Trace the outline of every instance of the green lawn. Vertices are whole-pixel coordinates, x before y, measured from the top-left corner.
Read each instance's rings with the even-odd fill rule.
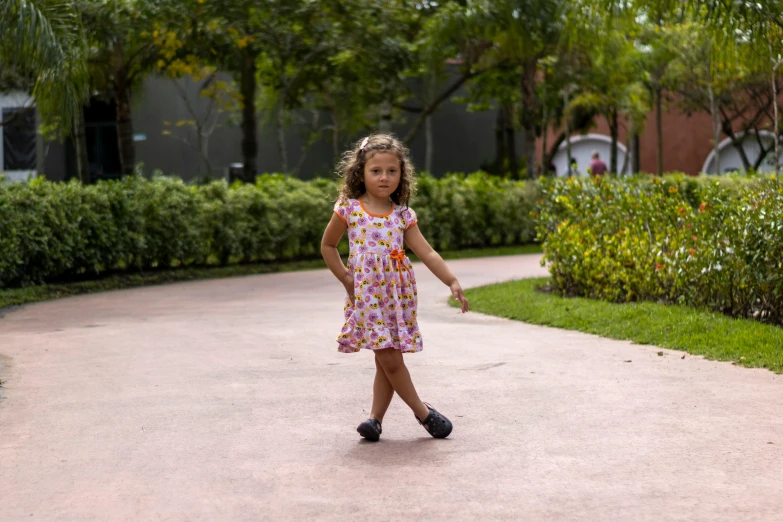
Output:
[[[280,263],[265,263],[238,265],[222,267],[190,267],[133,273],[123,273],[107,276],[92,280],[59,284],[48,284],[21,288],[0,290],[0,308],[25,304],[75,295],[128,288],[177,282],[251,275],[278,272],[326,268],[323,259],[318,259]],[[542,250],[539,245],[525,245],[527,246],[504,247],[441,252],[442,258],[447,259],[538,253]],[[410,259],[417,261],[416,257],[411,254]]]
[[[783,373],[783,329],[746,319],[734,319],[718,314],[685,307],[643,303],[618,304],[582,298],[565,298],[535,290],[547,282],[547,278],[515,281],[471,289],[466,292],[472,310],[483,313],[536,324],[586,332],[606,337],[679,350],[719,361],[732,361],[747,367],[767,368],[777,373]]]

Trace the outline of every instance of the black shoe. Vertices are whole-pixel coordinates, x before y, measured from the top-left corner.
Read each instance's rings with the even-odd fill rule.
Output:
[[[382,432],[381,424],[378,420],[373,418],[369,418],[369,419],[363,422],[358,426],[357,431],[360,435],[369,441],[376,442],[378,441]]]
[[[429,408],[429,414],[424,421],[420,420],[416,415],[414,415],[418,422],[435,438],[446,438],[452,431],[453,427],[451,422],[444,416],[438,412],[427,403],[423,403]]]

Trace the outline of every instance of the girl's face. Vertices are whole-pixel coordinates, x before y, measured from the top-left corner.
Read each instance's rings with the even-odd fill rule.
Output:
[[[401,181],[400,164],[400,160],[396,154],[387,152],[378,152],[371,156],[365,164],[363,179],[367,192],[374,197],[384,199],[390,197],[398,187]]]

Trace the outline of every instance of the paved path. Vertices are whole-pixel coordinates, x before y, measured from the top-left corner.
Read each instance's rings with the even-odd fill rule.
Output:
[[[341,286],[324,270],[155,287],[78,297],[34,305],[10,313],[0,320],[0,352],[3,364],[0,409],[0,520],[456,520],[779,521],[783,519],[783,378],[762,370],[751,370],[670,352],[657,357],[657,349],[473,314],[461,315],[443,304],[449,291],[418,265],[425,352],[406,357],[421,395],[454,420],[454,434],[447,440],[430,439],[398,397],[391,405],[380,444],[362,443],[353,429],[368,413],[374,368],[370,354],[337,354],[333,339],[341,323]],[[450,262],[465,287],[542,273],[537,255]]]

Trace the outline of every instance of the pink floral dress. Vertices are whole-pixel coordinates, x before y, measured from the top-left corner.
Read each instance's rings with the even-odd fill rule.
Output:
[[[339,351],[345,353],[357,352],[362,348],[376,350],[394,348],[404,352],[417,352],[422,350],[422,340],[417,321],[417,288],[411,263],[404,253],[403,233],[417,222],[416,214],[412,209],[394,204],[387,214],[373,214],[366,210],[361,202],[355,199],[341,199],[335,204],[334,211],[348,226],[350,251],[348,261],[348,268],[354,275],[355,305],[346,294],[344,313],[346,322],[337,338]]]

